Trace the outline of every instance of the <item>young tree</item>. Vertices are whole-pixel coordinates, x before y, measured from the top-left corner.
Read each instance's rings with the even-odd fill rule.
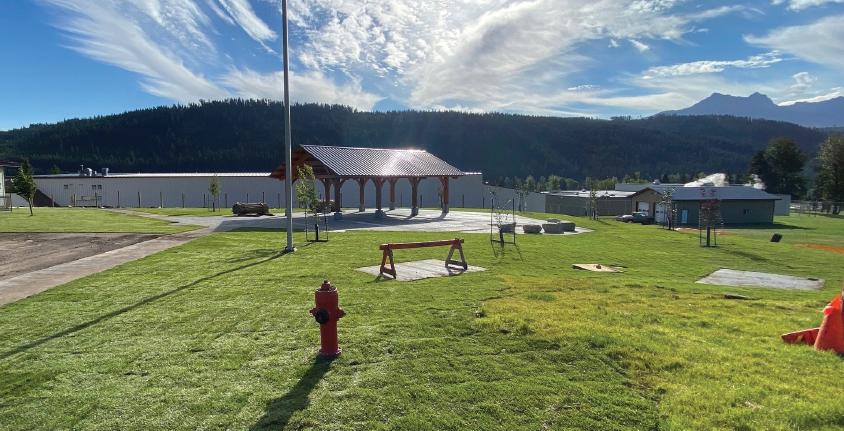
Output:
[[[779,138],[771,141],[765,151],[757,154],[753,157],[749,173],[758,175],[766,186],[766,190],[772,193],[787,194],[799,196],[805,191],[805,180],[802,173],[806,158],[795,142],[786,138]]]
[[[547,187],[549,191],[557,191],[561,189],[562,185],[562,178],[556,175],[551,175],[548,179],[548,185]]]
[[[218,176],[215,173],[211,178],[209,185],[209,192],[213,199],[212,207],[212,211],[216,211],[217,203],[219,199],[220,191],[220,184]]]
[[[28,161],[24,160],[12,181],[15,193],[27,201],[31,216],[34,215],[32,205],[36,193],[37,187],[32,176],[32,169]]]
[[[528,175],[523,185],[523,190],[527,191],[532,192],[536,191],[536,183],[535,179],[532,175]]]
[[[844,201],[844,135],[831,135],[820,148],[817,159],[818,171],[817,184],[821,197],[825,199],[840,202]]]
[[[309,165],[302,165],[297,170],[298,176],[298,180],[296,187],[297,198],[300,206],[310,210],[315,210],[318,202],[315,184],[316,179],[312,167]]]

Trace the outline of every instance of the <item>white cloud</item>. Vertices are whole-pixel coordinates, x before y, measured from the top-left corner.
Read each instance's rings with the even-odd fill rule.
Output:
[[[304,103],[308,102],[342,104],[351,106],[363,110],[371,110],[381,97],[367,92],[362,89],[359,82],[352,82],[345,85],[339,85],[319,72],[310,72],[302,74],[291,72],[290,80],[291,96],[292,101]],[[283,99],[283,72],[276,72],[263,74],[249,69],[233,69],[220,80],[228,87],[239,96],[246,98],[268,99],[279,100]]]
[[[751,44],[778,50],[785,52],[814,63],[825,65],[844,72],[844,15],[826,17],[807,25],[786,27],[775,29],[765,36],[745,36],[745,40]]]
[[[642,53],[646,52],[650,50],[650,46],[634,39],[629,39],[628,41],[630,42],[632,46]]]
[[[827,92],[823,94],[811,97],[800,99],[785,101],[778,104],[781,106],[787,106],[792,105],[796,103],[807,102],[812,103],[825,101],[833,99],[839,97],[844,97],[844,87],[836,87]]]
[[[235,22],[253,39],[263,44],[276,39],[277,35],[262,19],[258,17],[248,1],[249,0],[218,0],[219,2],[231,18]]]
[[[778,51],[774,51],[749,57],[743,60],[734,60],[726,61],[714,60],[698,61],[665,66],[659,66],[650,68],[643,73],[643,77],[647,79],[656,77],[677,76],[722,72],[729,68],[751,69],[758,68],[765,68],[784,60]]]
[[[844,3],[844,0],[774,0],[772,4],[778,5],[786,3],[788,4],[788,9],[795,11],[801,11],[809,8],[814,7],[820,6],[828,4],[837,4]]]
[[[296,26],[304,31],[307,38],[297,55],[308,68],[330,72],[340,72],[352,77],[375,75],[382,78],[373,81],[378,90],[415,107],[449,106],[480,106],[501,109],[517,109],[530,103],[532,97],[555,91],[571,76],[592,64],[592,59],[578,52],[581,43],[604,39],[612,47],[622,40],[635,40],[634,46],[641,49],[650,44],[649,40],[665,40],[681,42],[684,35],[695,30],[694,23],[739,10],[735,7],[705,9],[692,13],[676,13],[673,8],[682,1],[668,0],[435,0],[424,2],[409,0],[378,1],[371,0],[303,0],[291,4]]]
[[[45,0],[69,13],[69,17],[61,23],[61,28],[70,34],[74,43],[71,48],[92,58],[139,74],[143,77],[141,83],[142,88],[150,94],[181,102],[187,102],[225,97],[227,93],[205,77],[190,70],[184,63],[183,58],[161,44],[155,42],[126,8],[131,5],[125,2],[111,1],[91,2],[83,0]],[[151,1],[136,3],[148,7],[143,13],[180,40],[187,34],[193,34],[198,28],[182,33],[172,29],[178,22],[183,24],[192,22],[187,16],[199,17],[196,15],[173,14],[161,3]],[[182,40],[182,44],[190,46],[189,42]],[[203,41],[202,37],[191,40]]]
[[[817,77],[812,75],[808,72],[800,72],[792,76],[795,82],[790,88],[794,91],[799,92],[803,92],[809,89],[818,81]]]

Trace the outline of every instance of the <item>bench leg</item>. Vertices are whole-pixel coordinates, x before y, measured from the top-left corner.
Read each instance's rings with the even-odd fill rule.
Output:
[[[461,244],[455,244],[457,245],[452,245],[450,249],[447,257],[445,262],[446,268],[450,265],[456,265],[461,267],[465,270],[468,270],[468,265],[465,259]],[[461,260],[457,261],[452,259],[455,249],[459,252]]]
[[[393,254],[391,249],[385,249],[382,258],[381,267],[380,265],[379,275],[388,274],[392,275],[393,279],[397,278],[397,274],[395,268]],[[388,258],[390,266],[388,269],[386,265]]]

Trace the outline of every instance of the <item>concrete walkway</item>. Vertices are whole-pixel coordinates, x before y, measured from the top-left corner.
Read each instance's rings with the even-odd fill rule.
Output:
[[[116,266],[139,259],[188,242],[199,237],[209,234],[212,231],[206,228],[194,231],[164,236],[58,265],[24,274],[0,281],[0,305],[8,304],[80,278],[110,269]]]

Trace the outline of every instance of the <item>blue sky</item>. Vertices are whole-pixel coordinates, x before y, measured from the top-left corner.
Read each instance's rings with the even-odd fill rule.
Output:
[[[686,107],[714,92],[746,96],[756,91],[768,94],[777,104],[824,100],[844,94],[844,0],[763,0],[746,2],[661,0],[291,0],[291,97],[297,101],[347,104],[363,110],[418,108],[516,112],[542,115],[637,116]],[[0,2],[0,48],[4,62],[0,70],[0,130],[153,106],[232,97],[282,98],[280,0],[10,0]]]

